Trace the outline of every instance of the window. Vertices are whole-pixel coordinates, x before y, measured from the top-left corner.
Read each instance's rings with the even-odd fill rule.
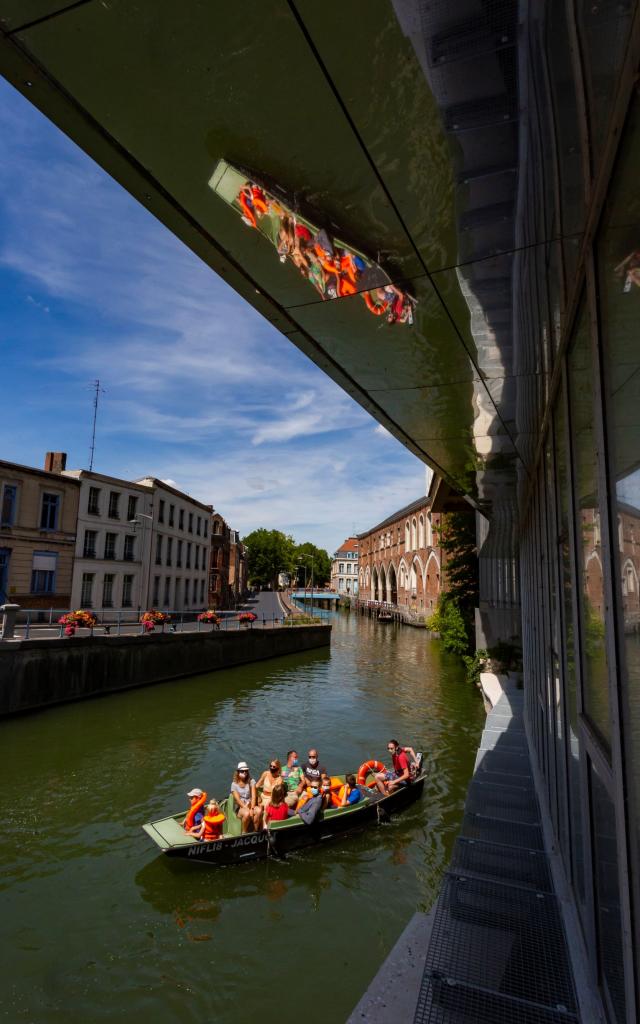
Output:
[[[163,602],[165,607],[168,608],[170,603],[170,594],[171,576],[165,577],[164,596],[164,600]]]
[[[132,599],[133,575],[127,574],[123,576],[122,593],[122,607],[127,608],[132,606]]]
[[[109,518],[115,519],[119,519],[119,506],[120,492],[111,491],[109,497],[108,514]]]
[[[184,604],[185,606],[189,604],[189,589],[190,581],[187,577],[184,584]]]
[[[189,511],[188,518],[188,532],[193,533],[193,513]]]
[[[196,531],[197,535],[201,535],[201,518],[199,515],[197,518]]]
[[[188,542],[186,546],[186,568],[191,568],[191,555],[192,543]]]
[[[155,608],[159,602],[160,576],[154,576],[152,603]]]
[[[161,499],[160,501],[159,499],[158,520],[160,523],[164,523],[165,505],[165,501]]]
[[[408,519],[405,524],[405,550],[410,550],[410,525]]]
[[[133,520],[136,516],[137,512],[138,498],[135,496],[128,496],[127,513],[127,520],[129,521]]]
[[[166,552],[166,565],[171,567],[172,563],[172,557],[173,537],[167,537]]]
[[[184,510],[180,508],[179,513],[179,517],[178,526],[180,530],[184,530]]]
[[[97,532],[93,530],[85,530],[84,536],[83,553],[83,558],[96,558],[96,542]]]
[[[57,528],[60,498],[58,494],[44,492],[42,496],[42,501],[40,523],[40,530],[54,530]]]
[[[206,518],[204,519],[203,530],[203,534],[206,539],[208,535],[208,522]]]
[[[178,577],[175,582],[174,603],[175,608],[180,608],[181,604],[180,598],[180,594],[182,579]]]
[[[31,591],[34,594],[51,594],[55,592],[55,586],[57,562],[57,554],[54,552],[34,552],[32,566]]]
[[[156,540],[155,565],[162,565],[162,555],[163,539],[163,535],[158,534]]]
[[[15,520],[17,498],[17,486],[13,485],[5,484],[3,490],[2,499],[1,518],[0,525],[5,526],[12,526]]]
[[[104,575],[103,580],[103,588],[102,607],[107,608],[113,607],[113,588],[114,574],[109,573]]]
[[[134,561],[135,537],[131,535],[125,535],[124,542],[123,559],[126,561]]]
[[[341,578],[339,578],[338,583],[338,588],[341,592],[344,588],[344,580]]]
[[[172,528],[174,525],[175,505],[170,503],[169,508],[169,514],[168,525]]]
[[[182,567],[182,552],[183,542],[180,538],[177,542],[176,559],[176,567]]]
[[[344,573],[344,563],[342,562],[340,562],[338,568],[339,575]]]
[[[88,608],[92,607],[92,592],[94,577],[94,573],[83,573],[82,577],[81,596],[81,606],[84,608]]]
[[[116,556],[116,542],[117,534],[110,532],[105,533],[104,560],[113,560]]]
[[[420,514],[418,524],[418,547],[421,549],[425,547],[425,537],[424,522],[424,518],[422,514]]]
[[[203,604],[204,602],[204,590],[205,582],[203,578],[200,582],[200,603]]]
[[[89,491],[87,507],[87,513],[93,515],[100,515],[99,503],[101,490],[96,487],[90,487]]]

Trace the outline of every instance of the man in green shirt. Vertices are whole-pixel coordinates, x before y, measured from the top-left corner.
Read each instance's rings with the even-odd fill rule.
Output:
[[[286,764],[282,769],[281,774],[287,788],[287,792],[285,798],[285,803],[290,807],[295,807],[299,799],[299,792],[301,789],[303,781],[303,773],[299,764],[298,753],[294,750],[290,750],[287,754]]]

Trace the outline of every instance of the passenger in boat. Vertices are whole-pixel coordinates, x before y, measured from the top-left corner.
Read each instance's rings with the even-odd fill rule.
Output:
[[[407,755],[396,739],[388,741],[388,751],[391,755],[393,764],[393,770],[385,770],[375,775],[376,786],[381,793],[387,795],[400,786],[406,786],[411,780],[411,772]]]
[[[187,793],[190,804],[190,809],[182,824],[187,833],[198,837],[201,830],[204,814],[203,803],[206,796],[201,788],[194,788]],[[195,813],[191,813],[194,807],[196,807]]]
[[[294,749],[287,752],[287,759],[285,767],[282,770],[282,777],[286,787],[285,802],[289,808],[294,808],[297,804],[304,781],[302,769],[299,764],[298,754]]]
[[[330,809],[333,805],[332,801],[331,778],[325,773],[321,776],[320,789],[320,794],[322,797],[322,810]]]
[[[285,800],[285,786],[282,781],[278,781],[274,786],[271,795],[271,800],[265,811],[265,828],[273,821],[286,820],[292,812],[290,810]]]
[[[237,815],[241,821],[243,834],[252,831],[256,831],[260,828],[262,815],[262,808],[258,805],[255,780],[250,777],[250,772],[247,763],[241,760],[235,772],[231,786],[231,796],[235,804]]]
[[[354,774],[347,774],[345,784],[338,793],[333,795],[333,805],[339,807],[343,807],[357,803],[362,799],[362,795],[357,785],[357,781]]]
[[[308,755],[308,759],[303,768],[303,774],[307,784],[310,785],[314,782],[318,785],[323,775],[327,775],[325,767],[319,764],[318,751],[314,748],[310,748]]]
[[[207,805],[205,814],[202,821],[201,832],[198,838],[205,842],[214,841],[221,838],[223,829],[222,828],[225,816],[216,800],[212,799]]]
[[[296,805],[296,813],[298,813],[303,806],[313,797],[317,797],[320,792],[320,782],[318,781],[312,783],[304,788]]]
[[[281,767],[280,761],[275,757],[270,760],[269,768],[264,771],[257,782],[257,789],[262,791],[260,797],[263,809],[263,811],[267,808],[271,800],[272,792],[273,788],[278,782],[282,782]]]

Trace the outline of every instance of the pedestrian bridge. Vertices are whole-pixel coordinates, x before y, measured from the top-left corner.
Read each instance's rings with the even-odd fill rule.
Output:
[[[342,595],[337,593],[318,591],[305,590],[292,592],[290,596],[293,600],[310,601],[317,603],[324,601],[338,601]]]

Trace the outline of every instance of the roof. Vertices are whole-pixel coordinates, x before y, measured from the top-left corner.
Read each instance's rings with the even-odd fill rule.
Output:
[[[357,537],[348,537],[343,543],[335,552],[336,555],[356,551],[357,553],[359,546],[359,542]]]
[[[213,506],[204,503],[186,493],[181,491],[162,480],[151,476],[135,480],[135,483],[149,485],[159,489],[162,489],[178,497],[188,501],[204,510],[210,514],[213,514]]]
[[[121,487],[136,490],[143,492],[151,492],[153,488],[149,485],[143,484],[137,481],[133,481],[115,477],[88,470],[81,469],[70,470],[64,469],[60,475],[81,481],[84,480],[102,482],[117,485]]]
[[[368,530],[358,535],[360,539],[365,537],[376,531],[401,519],[422,508],[430,506],[431,502],[430,497],[423,495],[406,506],[398,510],[379,523]]]
[[[51,480],[64,480],[69,483],[79,485],[79,480],[68,477],[61,473],[55,472],[51,472],[33,467],[17,464],[0,459],[0,470],[5,468],[11,471],[18,471],[45,477]]]

